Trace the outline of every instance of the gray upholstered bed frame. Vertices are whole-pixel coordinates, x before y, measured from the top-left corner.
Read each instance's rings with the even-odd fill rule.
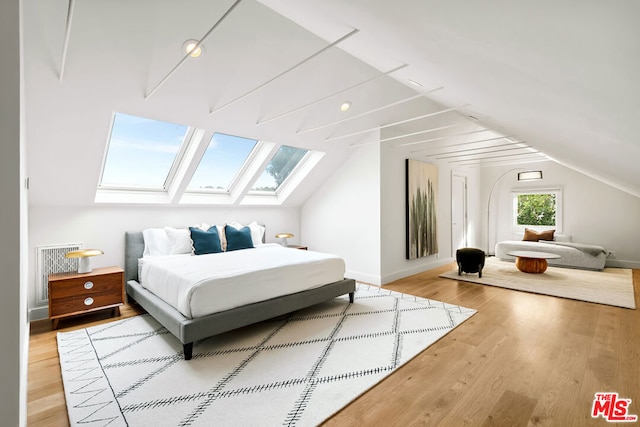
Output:
[[[348,293],[351,304],[354,298],[355,284],[354,279],[345,279],[316,288],[236,308],[202,317],[190,319],[185,317],[177,310],[152,293],[141,286],[138,281],[138,259],[142,257],[144,246],[143,235],[141,231],[125,232],[125,270],[126,290],[129,297],[134,300],[152,316],[183,343],[184,356],[185,360],[191,360],[194,342],[206,338],[231,330],[278,316],[298,310]]]

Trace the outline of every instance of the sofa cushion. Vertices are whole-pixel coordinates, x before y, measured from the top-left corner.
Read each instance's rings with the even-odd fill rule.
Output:
[[[540,240],[553,241],[554,239],[554,234],[555,230],[548,230],[540,232],[531,229],[525,228],[525,232],[523,237],[523,241],[531,241],[536,242]]]

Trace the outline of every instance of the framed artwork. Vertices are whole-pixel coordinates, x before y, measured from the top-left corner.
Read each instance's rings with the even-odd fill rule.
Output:
[[[438,253],[437,226],[437,207],[438,169],[435,165],[406,158],[406,258],[410,260]]]

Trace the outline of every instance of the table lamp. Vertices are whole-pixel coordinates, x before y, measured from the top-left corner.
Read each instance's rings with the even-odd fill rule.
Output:
[[[276,238],[282,239],[281,244],[283,246],[288,246],[288,244],[287,239],[290,238],[294,237],[294,235],[290,233],[280,233],[275,235]]]
[[[72,251],[65,254],[65,258],[79,258],[78,270],[77,273],[88,273],[92,271],[90,260],[90,257],[104,254],[102,250],[94,249],[82,249],[80,250]]]

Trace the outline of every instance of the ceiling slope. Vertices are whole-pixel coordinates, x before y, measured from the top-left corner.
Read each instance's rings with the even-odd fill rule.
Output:
[[[265,4],[320,35],[326,35],[342,24],[360,29],[360,34],[343,47],[348,52],[377,68],[386,68],[393,59],[410,65],[393,76],[400,81],[417,80],[427,87],[442,86],[446,89],[430,96],[448,107],[467,103],[466,112],[479,118],[487,125],[514,135],[559,162],[640,197],[640,137],[640,107],[637,101],[640,93],[636,72],[640,66],[640,27],[636,24],[640,13],[640,3],[633,0],[610,2],[593,1],[573,2],[554,2],[497,1],[473,2],[354,0],[347,2],[335,0],[260,0]]]
[[[31,204],[87,204],[93,202],[114,111],[327,152],[325,158],[286,203],[297,206],[359,145],[378,142],[381,128],[384,132],[383,145],[410,146],[427,160],[472,167],[552,158],[635,194],[640,194],[640,177],[633,160],[638,158],[638,108],[631,103],[636,93],[631,76],[639,56],[630,17],[637,7],[630,2],[616,3],[617,9],[586,2],[580,14],[554,3],[531,5],[495,2],[481,8],[472,1],[461,10],[459,5],[425,1],[332,1],[210,0],[106,2],[98,0],[27,0],[24,4],[24,43],[26,111]],[[200,59],[185,58],[181,48],[186,39],[203,40],[204,54]],[[338,106],[348,99],[353,107],[344,114]],[[594,26],[602,37],[592,34]]]

